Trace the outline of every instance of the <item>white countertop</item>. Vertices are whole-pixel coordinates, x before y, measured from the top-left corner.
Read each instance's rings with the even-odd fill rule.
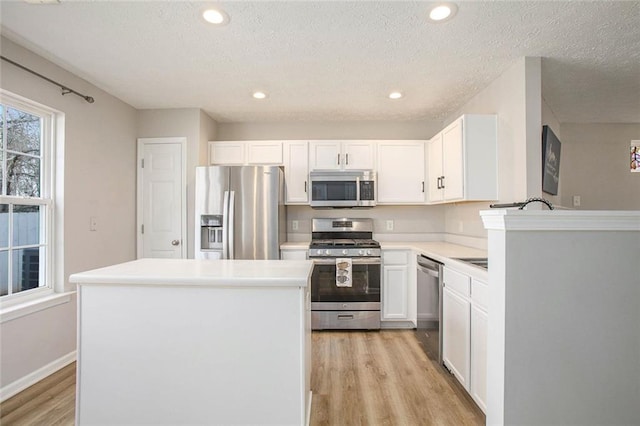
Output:
[[[140,259],[137,260],[71,275],[69,282],[81,284],[171,285],[215,286],[236,287],[306,287],[312,270],[313,261],[271,260],[204,260],[182,259]]]
[[[487,251],[466,246],[444,242],[434,242],[396,241],[390,242],[380,241],[382,250],[410,250],[414,251],[418,254],[422,254],[444,264],[449,267],[454,268],[460,271],[471,275],[479,279],[488,280],[488,274],[487,270],[461,261],[455,260],[455,258],[487,258]],[[309,246],[309,241],[304,242],[288,242],[281,245],[281,250],[307,250]]]

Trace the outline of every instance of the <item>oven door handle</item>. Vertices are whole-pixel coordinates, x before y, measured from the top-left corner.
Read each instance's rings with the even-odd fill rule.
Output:
[[[377,257],[371,257],[367,258],[352,258],[352,265],[377,265],[381,264],[381,258]],[[336,258],[314,258],[310,259],[316,264],[321,265],[327,265],[331,264],[335,265],[336,261]]]

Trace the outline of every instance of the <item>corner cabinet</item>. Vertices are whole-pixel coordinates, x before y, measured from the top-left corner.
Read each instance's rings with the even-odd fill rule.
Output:
[[[431,139],[428,144],[428,199],[430,203],[454,201],[489,200],[497,200],[497,115],[463,115]]]
[[[416,316],[416,292],[415,263],[411,250],[394,250],[382,249],[382,258],[381,318],[383,328],[415,328]]]
[[[390,140],[390,141],[377,141],[377,153],[378,163],[377,184],[378,204],[425,204],[425,140]]]
[[[375,169],[375,146],[374,142],[366,140],[361,141],[357,140],[345,141],[324,140],[322,141],[311,141],[309,145],[309,165],[310,170],[341,170],[364,169]]]
[[[308,159],[309,146],[308,141],[287,141],[283,142],[284,160],[285,186],[285,204],[291,205],[298,204],[309,204],[309,187],[308,178],[309,174]]]

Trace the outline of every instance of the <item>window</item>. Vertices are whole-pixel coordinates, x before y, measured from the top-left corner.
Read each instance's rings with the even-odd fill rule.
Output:
[[[52,181],[52,165],[50,161],[53,142],[53,113],[35,104],[13,96],[3,91],[0,100],[0,297],[7,298],[20,294],[24,295],[52,289],[52,214],[53,210]]]

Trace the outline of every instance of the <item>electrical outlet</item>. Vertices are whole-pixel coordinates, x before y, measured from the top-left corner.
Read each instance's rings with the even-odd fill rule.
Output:
[[[392,220],[387,220],[386,223],[386,230],[391,231],[394,229],[394,221]]]
[[[577,195],[574,195],[573,198],[573,205],[574,207],[578,207],[581,206],[581,196]]]
[[[95,216],[91,216],[90,219],[90,231],[97,231],[97,217]]]
[[[292,223],[292,230],[296,231],[297,230],[299,229],[299,224],[298,220],[293,220]]]

